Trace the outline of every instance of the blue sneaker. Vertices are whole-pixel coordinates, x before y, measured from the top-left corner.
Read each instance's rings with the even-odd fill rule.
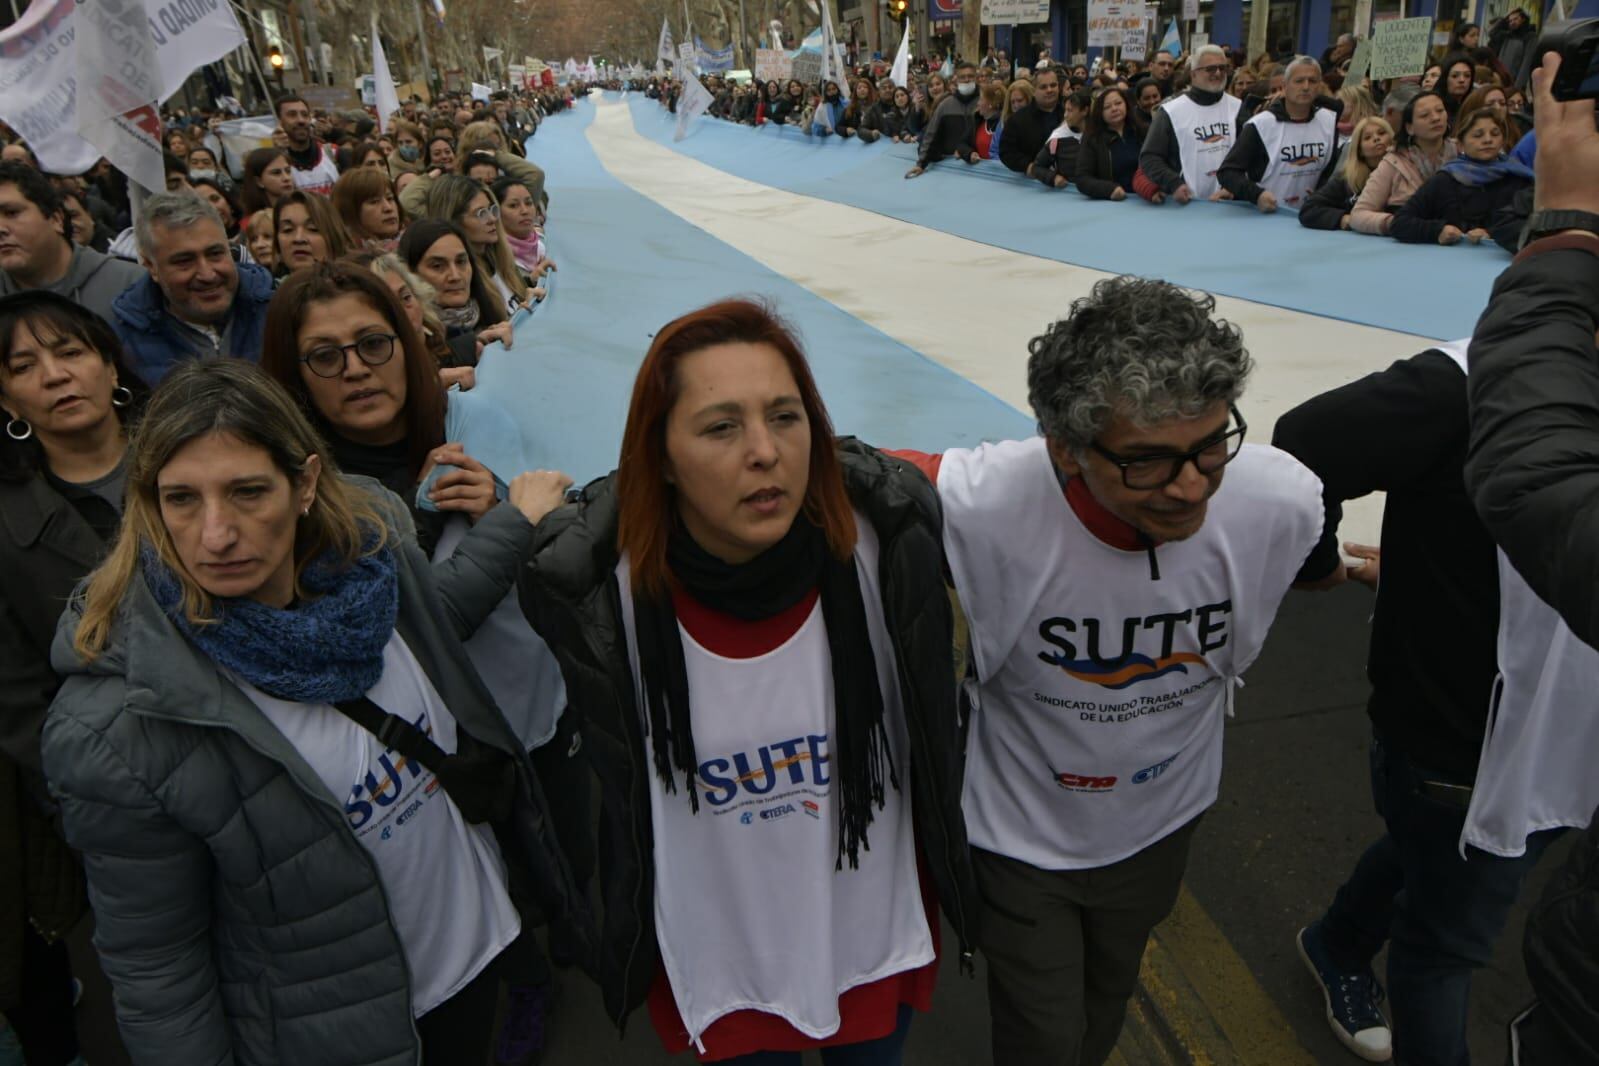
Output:
[[[1354,973],[1337,971],[1323,941],[1320,920],[1300,930],[1296,938],[1298,953],[1322,990],[1326,1007],[1326,1016],[1334,1033],[1345,1046],[1368,1062],[1389,1062],[1392,1057],[1392,1038],[1388,1024],[1379,1007],[1385,993],[1370,970]]]

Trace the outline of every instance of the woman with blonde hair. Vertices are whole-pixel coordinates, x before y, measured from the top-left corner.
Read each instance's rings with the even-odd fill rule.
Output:
[[[1031,81],[1024,79],[1017,79],[1011,83],[1006,91],[1006,100],[1001,120],[1002,124],[1009,122],[1012,115],[1016,112],[1030,105],[1034,98],[1034,87]]]
[[[526,917],[509,889],[513,870],[540,910],[587,933],[586,911],[549,828],[549,813],[522,743],[487,694],[463,647],[510,589],[533,525],[561,500],[555,475],[528,475],[510,488],[520,534],[474,541],[474,565],[436,569],[411,538],[409,511],[376,484],[341,477],[324,440],[286,390],[243,359],[185,362],[157,390],[130,445],[123,519],[116,543],[62,619],[56,666],[65,676],[42,733],[43,762],[69,843],[83,855],[97,916],[95,946],[116,994],[122,1037],[136,1062],[294,1061],[299,1066],[335,1066],[356,1046],[372,1061],[436,1064],[485,1060],[502,985],[521,967]],[[297,355],[314,367],[370,358],[392,331],[334,307],[298,329]]]
[[[535,292],[517,265],[500,220],[500,205],[491,190],[475,180],[459,175],[445,175],[433,184],[428,200],[426,217],[453,222],[465,235],[480,270],[509,312],[527,304],[541,296],[543,292]]]
[[[1299,211],[1299,221],[1307,228],[1329,230],[1347,230],[1351,228],[1351,213],[1372,174],[1394,146],[1393,129],[1383,118],[1374,115],[1362,118],[1354,127],[1343,161],[1338,170],[1324,185],[1309,196]]]
[[[276,242],[272,211],[268,209],[261,209],[249,215],[247,221],[240,231],[240,238],[254,261],[270,271],[274,270],[276,262]]]

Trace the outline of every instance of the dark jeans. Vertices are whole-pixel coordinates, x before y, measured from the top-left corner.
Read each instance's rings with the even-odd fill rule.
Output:
[[[1142,957],[1151,930],[1170,913],[1177,899],[1198,818],[1120,862],[1093,869],[1046,870],[974,847],[971,851],[982,904],[979,944],[987,961],[993,1056],[995,1066],[1099,1066],[1111,1055],[1123,1025],[1128,1002],[1135,990]]]
[[[23,929],[22,998],[16,1009],[6,1015],[22,1047],[28,1066],[64,1066],[79,1055],[72,998],[72,974],[65,942],[47,944],[28,924]]]
[[[1348,972],[1367,969],[1386,941],[1389,946],[1387,985],[1396,1059],[1410,1066],[1467,1066],[1467,1017],[1472,971],[1492,961],[1494,942],[1501,933],[1524,880],[1559,829],[1529,836],[1524,856],[1506,859],[1469,847],[1463,860],[1458,847],[1466,810],[1417,791],[1421,782],[1445,780],[1374,737],[1370,753],[1375,806],[1388,831],[1367,849],[1323,918],[1324,940],[1335,965]]]
[[[824,1066],[900,1066],[913,1014],[912,1008],[906,1004],[899,1007],[897,1028],[887,1036],[875,1040],[824,1048],[820,1052]],[[803,1060],[801,1052],[758,1052],[720,1061],[717,1066],[800,1066]]]
[[[499,1014],[502,986],[525,986],[548,983],[548,967],[530,931],[524,929],[523,933],[497,956],[471,981],[454,995],[416,1020],[416,1028],[422,1044],[424,1065],[480,1066],[488,1061],[499,1033],[496,1023]]]

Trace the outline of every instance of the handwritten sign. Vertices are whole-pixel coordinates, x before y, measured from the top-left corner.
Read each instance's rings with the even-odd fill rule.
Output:
[[[1144,28],[1145,13],[1143,3],[1123,3],[1116,0],[1089,0],[1087,45],[1103,47],[1123,47],[1128,31],[1140,31]]]
[[[983,25],[1012,25],[1048,22],[1050,18],[1050,0],[982,0],[980,20]]]
[[[1360,39],[1351,59],[1350,66],[1344,84],[1359,86],[1368,74],[1370,70],[1373,48],[1372,42],[1368,39]]]
[[[1194,21],[1198,19],[1200,14],[1200,5],[1199,0],[1183,0],[1182,5],[1182,13],[1181,17],[1186,21]]]
[[[1121,44],[1121,58],[1127,60],[1144,61],[1148,46],[1148,32],[1147,27],[1142,25],[1136,30],[1127,30]]]
[[[1431,43],[1432,19],[1423,17],[1384,21],[1378,25],[1373,40],[1370,75],[1375,80],[1380,80],[1419,75],[1425,72]]]
[[[786,52],[778,49],[756,49],[755,77],[761,81],[787,81],[791,76],[792,65]]]
[[[792,57],[790,78],[799,81],[807,87],[813,86],[820,81],[823,59],[819,53],[802,52]]]

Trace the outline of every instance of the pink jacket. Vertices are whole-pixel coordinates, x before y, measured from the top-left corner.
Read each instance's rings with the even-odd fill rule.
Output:
[[[1369,235],[1387,235],[1394,214],[1438,169],[1414,147],[1390,151],[1369,178],[1350,213],[1350,228]],[[1458,146],[1453,139],[1445,139],[1439,165],[1458,155]]]

